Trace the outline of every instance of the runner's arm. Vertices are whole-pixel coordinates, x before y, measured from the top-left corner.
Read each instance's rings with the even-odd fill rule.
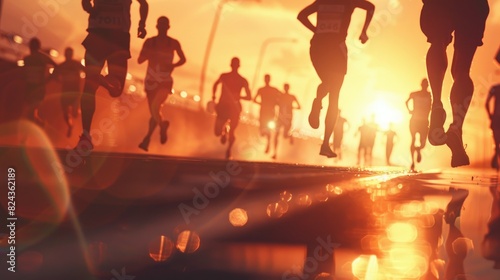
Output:
[[[252,100],[251,93],[250,89],[249,88],[248,82],[245,80],[244,88],[246,95],[241,99],[248,100]]]
[[[412,112],[414,111],[410,110],[409,105],[410,100],[412,99],[412,95],[410,93],[410,95],[406,101],[405,104],[407,109],[410,114],[414,113]]]
[[[317,12],[317,3],[315,0],[315,2],[306,7],[302,10],[299,13],[297,17],[298,20],[307,28],[313,32],[315,32],[316,28],[309,19],[308,17],[312,14],[316,12]]]
[[[257,99],[261,94],[260,90],[258,90],[256,95],[253,100],[253,102],[260,105],[261,103],[262,102],[258,102]]]
[[[148,15],[149,7],[147,0],[137,0],[140,4],[140,19],[139,23],[138,32],[137,36],[142,39],[144,39],[146,36],[147,32],[145,28],[146,20]]]
[[[179,57],[179,61],[178,61],[172,65],[175,67],[178,67],[186,63],[186,58],[184,53],[179,42],[177,42],[176,47],[176,52]]]
[[[144,43],[139,55],[138,59],[138,63],[141,64],[147,60],[149,59],[150,49],[149,47],[150,43],[150,39],[147,39]]]
[[[212,91],[212,100],[215,101],[216,97],[217,86],[221,83],[221,79],[222,77],[221,75],[215,83],[214,83]]]
[[[293,96],[294,100],[297,105],[298,106],[294,109],[296,109],[300,110],[301,109],[301,105],[300,104],[295,96]]]
[[[359,38],[361,43],[365,44],[368,39],[367,32],[367,30],[371,21],[372,20],[375,8],[374,4],[368,1],[364,0],[355,0],[355,1],[354,5],[359,8],[366,10],[366,15],[364,24]]]
[[[490,104],[491,100],[494,96],[494,92],[496,87],[495,86],[491,88],[487,97],[486,102],[485,104],[487,113],[490,119],[492,118],[492,113],[490,108]]]

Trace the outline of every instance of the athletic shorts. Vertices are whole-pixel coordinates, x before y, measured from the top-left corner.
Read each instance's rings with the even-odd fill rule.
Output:
[[[127,58],[131,58],[130,49],[130,34],[126,32],[121,31],[109,30],[97,29],[99,30],[88,30],[88,34],[82,43],[86,50],[94,59],[99,60],[105,60],[112,55],[118,53],[126,53]]]
[[[345,41],[333,40],[326,39],[319,37],[312,37],[310,48],[310,57],[313,65],[321,81],[324,82],[339,74],[345,75],[347,71],[347,49]]]
[[[452,40],[452,33],[455,32],[455,45],[468,45],[481,46],[485,28],[485,24],[489,11],[489,7],[486,0],[423,0],[424,4],[421,12],[420,21],[420,25],[422,32],[426,35],[428,43],[441,43],[448,45]]]

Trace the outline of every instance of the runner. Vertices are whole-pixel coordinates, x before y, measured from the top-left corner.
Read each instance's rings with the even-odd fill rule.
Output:
[[[41,52],[41,41],[37,38],[32,38],[29,42],[30,54],[23,59],[24,63],[23,70],[23,76],[25,84],[25,100],[27,108],[27,118],[41,126],[45,125],[43,120],[39,117],[39,108],[45,96],[46,89],[47,77],[49,75],[48,66],[58,66],[49,56]]]
[[[448,0],[436,1],[425,0],[421,13],[420,26],[430,45],[426,58],[427,72],[433,98],[428,140],[433,145],[447,145],[452,153],[451,166],[456,167],[470,164],[469,158],[465,151],[462,138],[462,128],[473,94],[474,86],[469,72],[476,49],[483,44],[482,40],[485,26],[485,22],[489,12],[489,6],[487,0],[470,0],[452,1]],[[443,79],[448,65],[446,49],[451,42],[453,31],[455,36],[453,57],[451,72],[454,80],[450,95],[450,100],[453,116],[453,121],[445,134],[443,126],[446,118],[446,114],[441,100]]]
[[[167,36],[168,29],[170,28],[169,19],[163,16],[157,19],[158,36],[147,39],[144,44],[138,59],[138,63],[141,64],[147,60],[148,64],[147,72],[145,80],[145,90],[151,116],[148,131],[142,142],[139,144],[139,148],[148,151],[151,136],[158,125],[160,128],[160,143],[164,144],[168,141],[167,132],[169,122],[163,119],[161,109],[169,94],[172,94],[173,80],[171,75],[175,67],[179,67],[185,63],[186,59],[179,42],[175,39]],[[176,63],[173,63],[174,56],[174,52],[178,55],[179,59]]]
[[[364,0],[317,0],[302,10],[298,15],[298,20],[306,27],[315,33],[311,41],[310,52],[311,61],[321,81],[317,89],[317,95],[313,102],[312,108],[309,117],[309,122],[312,128],[319,128],[319,121],[320,111],[322,107],[322,99],[329,94],[329,103],[325,120],[325,130],[323,143],[320,150],[320,154],[330,158],[338,156],[330,149],[329,143],[337,119],[339,94],[347,69],[347,49],[345,41],[350,23],[351,16],[355,8],[360,8],[366,10],[366,15],[364,24],[359,38],[362,44],[369,40],[366,32],[373,16],[375,6],[371,3]],[[317,22],[316,26],[312,24],[308,17],[314,13],[317,13]]]
[[[96,103],[95,95],[97,90],[100,85],[106,88],[112,97],[119,97],[123,89],[127,72],[127,60],[131,57],[130,52],[130,32],[131,22],[130,9],[132,0],[115,0],[111,1],[101,0],[82,0],[82,7],[89,15],[88,30],[88,34],[82,44],[86,50],[85,56],[86,76],[83,94],[81,100],[82,122],[83,132],[76,148],[80,151],[87,153],[91,151],[94,147],[91,139],[90,130],[93,116],[95,111]],[[137,36],[142,39],[146,36],[145,24],[149,8],[147,0],[137,0],[140,4],[140,18]],[[107,63],[109,72],[108,76],[102,76],[101,72],[105,63]]]
[[[80,62],[73,59],[74,50],[69,47],[65,49],[65,61],[55,68],[53,74],[55,78],[59,78],[61,85],[61,104],[63,112],[63,116],[68,128],[67,133],[67,138],[71,137],[73,128],[73,119],[78,117],[80,113],[79,110],[79,103],[81,96],[81,87],[80,83],[81,79],[81,74],[85,72],[85,68]]]
[[[213,92],[212,99],[215,103],[217,88],[220,83],[221,85],[221,94],[218,102],[216,106],[216,111],[217,115],[214,130],[215,135],[220,138],[221,143],[225,144],[229,136],[229,143],[226,152],[226,159],[231,159],[231,149],[235,140],[235,131],[238,125],[241,111],[241,106],[240,99],[248,100],[252,100],[250,91],[248,81],[239,74],[238,70],[240,66],[240,62],[239,58],[235,57],[231,61],[231,65],[232,71],[227,73],[223,73],[213,85]],[[246,94],[245,96],[241,96],[241,90],[244,89]]]
[[[285,139],[289,138],[291,144],[293,144],[293,137],[290,132],[292,124],[293,118],[293,110],[302,108],[296,97],[289,92],[290,87],[289,84],[284,84],[284,92],[279,94],[278,103],[279,112],[277,121],[274,148],[274,154],[272,158],[277,159],[278,140],[281,129],[283,128],[283,138]],[[296,106],[293,106],[295,102]]]
[[[271,135],[276,126],[276,108],[278,105],[278,99],[281,94],[277,88],[270,86],[271,77],[267,74],[264,76],[265,86],[259,89],[253,101],[256,103],[261,105],[259,116],[260,128],[260,135],[266,137],[266,148],[265,153],[269,153],[270,147]],[[260,101],[256,100],[260,97]]]
[[[429,130],[429,113],[431,109],[431,94],[428,90],[428,82],[426,78],[421,81],[421,90],[411,93],[405,103],[407,110],[412,115],[410,121],[410,131],[412,140],[410,150],[412,158],[411,170],[415,169],[415,152],[416,154],[416,160],[418,164],[421,160],[421,150],[425,147]],[[416,145],[417,136],[417,132],[419,136],[419,146]],[[412,100],[412,108],[408,105]]]
[[[341,160],[342,158],[342,149],[341,149],[343,138],[345,128],[346,124],[349,129],[349,125],[348,120],[341,116],[341,110],[339,109],[338,117],[334,128],[333,137],[333,151],[338,155],[338,159]]]
[[[498,156],[500,155],[500,84],[497,84],[490,89],[488,96],[486,100],[486,110],[491,122],[490,127],[492,131],[495,145],[494,155],[491,162],[491,167],[498,170],[499,168]],[[492,99],[494,99],[494,108],[492,112],[490,105]]]
[[[394,130],[393,128],[393,124],[391,122],[389,125],[389,129],[384,133],[386,137],[386,164],[389,166],[393,165],[392,164],[390,160],[392,153],[394,145],[394,139],[396,138],[397,134]]]

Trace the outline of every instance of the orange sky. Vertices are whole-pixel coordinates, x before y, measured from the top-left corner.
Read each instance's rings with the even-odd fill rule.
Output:
[[[417,0],[373,0],[377,10],[369,32],[370,39],[366,45],[360,45],[357,40],[364,15],[361,10],[355,12],[347,41],[349,48],[349,69],[341,93],[340,104],[345,116],[356,129],[364,116],[368,117],[375,109],[373,104],[383,100],[404,118],[396,122],[397,128],[406,134],[409,117],[404,107],[404,102],[411,91],[418,90],[420,81],[425,75],[425,55],[428,45],[419,27],[419,16],[422,3]],[[214,81],[220,73],[228,71],[230,58],[238,55],[242,60],[240,72],[252,83],[261,46],[266,39],[276,37],[295,38],[297,43],[283,42],[271,43],[265,52],[261,74],[268,73],[272,75],[272,84],[281,89],[284,82],[290,83],[292,93],[296,94],[305,109],[297,113],[297,125],[319,136],[323,130],[309,130],[307,123],[307,114],[319,81],[311,65],[308,54],[309,42],[312,34],[296,20],[297,12],[313,1],[285,0],[239,0],[229,2],[224,6],[212,51],[204,92],[208,94]],[[8,0],[4,2],[0,28],[5,31],[18,33],[28,38],[36,34],[41,39],[44,46],[62,50],[67,46],[75,47],[77,56],[81,57],[84,51],[80,44],[85,36],[87,14],[80,8],[80,1],[62,0]],[[167,15],[172,20],[169,35],[179,40],[189,61],[174,73],[175,88],[194,94],[198,93],[201,63],[218,0],[149,0],[150,11],[147,23],[148,37],[156,35],[155,24],[157,17]],[[485,95],[492,83],[500,81],[500,76],[493,74],[499,67],[491,60],[500,44],[500,0],[490,0],[490,12],[484,39],[484,46],[478,49],[472,69],[472,75],[476,86],[475,105],[468,118],[486,122],[483,106]],[[132,37],[132,58],[129,63],[131,72],[140,76],[145,72],[145,65],[138,66],[135,61],[144,40]],[[132,35],[136,33],[138,19],[138,4],[135,0],[132,6]],[[448,99],[451,78],[448,72],[443,96]],[[55,8],[56,12],[43,8],[44,4]],[[262,85],[262,78],[258,77],[257,87]]]

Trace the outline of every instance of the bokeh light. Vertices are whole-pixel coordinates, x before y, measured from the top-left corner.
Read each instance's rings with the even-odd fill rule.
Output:
[[[199,249],[201,242],[199,235],[196,232],[188,230],[186,230],[181,232],[178,236],[176,244],[176,248],[181,252],[186,253],[193,253],[197,251]]]
[[[168,260],[172,255],[174,251],[174,245],[170,238],[167,237],[161,234],[160,238],[156,238],[150,243],[149,248],[149,255],[154,261],[158,262],[162,262]]]
[[[232,225],[236,227],[241,227],[245,225],[248,221],[248,216],[247,212],[243,209],[239,208],[234,208],[229,214],[229,220]]]

